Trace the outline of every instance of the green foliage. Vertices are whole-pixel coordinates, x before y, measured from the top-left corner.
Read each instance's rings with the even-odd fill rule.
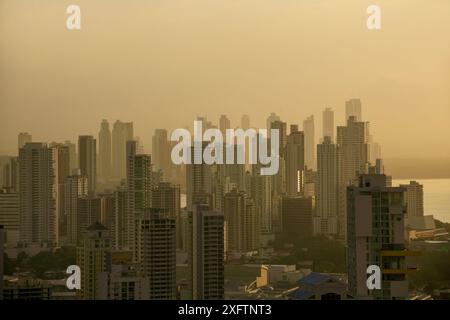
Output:
[[[316,237],[301,238],[296,241],[293,245],[292,253],[288,256],[277,259],[276,263],[287,264],[294,264],[303,260],[311,260],[314,264],[314,271],[319,272],[339,273],[346,272],[346,251],[343,243],[335,240],[332,240],[322,236],[314,236]],[[277,243],[278,251],[281,247],[281,243]]]
[[[430,252],[425,252],[413,262],[418,265],[418,270],[410,275],[409,278],[412,287],[420,289],[423,288],[430,293],[434,289],[445,288],[450,285],[450,252],[438,251],[434,251]]]
[[[53,271],[65,271],[68,266],[76,263],[76,249],[73,247],[64,247],[56,249],[54,252],[47,251],[43,251],[29,258],[24,252],[18,253],[17,259],[13,260],[8,258],[5,259],[5,274],[11,275],[17,269],[21,271],[30,271],[37,277],[44,277],[46,272]]]

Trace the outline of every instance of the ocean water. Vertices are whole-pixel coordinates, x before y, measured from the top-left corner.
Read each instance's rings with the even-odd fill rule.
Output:
[[[450,179],[407,179],[397,180],[393,179],[393,186],[401,184],[408,184],[409,182],[414,180],[418,182],[423,185],[424,195],[424,215],[434,215],[434,218],[444,222],[450,223]]]
[[[424,186],[424,211],[425,215],[434,215],[434,218],[444,222],[450,223],[450,179],[407,179],[397,180],[393,179],[393,185],[396,186],[400,184],[408,184],[410,181],[414,180],[418,182]],[[181,198],[181,207],[186,206],[186,195],[182,193]]]

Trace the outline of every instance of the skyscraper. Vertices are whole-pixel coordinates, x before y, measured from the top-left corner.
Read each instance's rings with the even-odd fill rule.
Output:
[[[56,200],[55,179],[55,169],[53,161],[53,153],[44,143],[27,143],[19,151],[19,161],[20,179],[19,186],[20,204],[19,227],[19,237],[21,242],[25,244],[44,244],[53,245],[56,241],[56,211],[55,204]]]
[[[223,214],[217,211],[210,211],[207,205],[196,204],[190,214],[189,221],[188,252],[189,280],[190,298],[197,300],[215,300],[224,298],[224,218]]]
[[[78,169],[78,162],[76,150],[76,144],[68,140],[66,140],[64,144],[64,145],[68,147],[69,151],[70,174],[73,174],[73,172],[77,167]]]
[[[236,254],[239,256],[241,254],[259,249],[259,240],[260,228],[253,200],[247,196],[244,192],[239,192],[235,189],[225,195],[224,202],[224,215],[226,226],[226,237],[227,241],[226,245],[227,251],[230,255]]]
[[[3,173],[3,187],[7,188],[12,191],[17,192],[18,192],[19,186],[19,170],[18,157],[11,157],[8,162],[4,165],[2,175]]]
[[[138,259],[141,263],[143,276],[148,277],[149,281],[149,299],[168,300],[176,299],[176,243],[175,220],[165,209],[145,208],[138,221],[137,230],[138,246],[137,251]]]
[[[280,121],[280,117],[273,112],[271,112],[271,113],[267,119],[266,122],[266,126],[267,130],[270,130],[272,126],[272,123],[276,121]]]
[[[126,248],[131,251],[129,243],[131,235],[129,233],[131,227],[128,224],[131,217],[128,209],[128,195],[127,188],[125,184],[120,184],[114,192],[113,199],[114,197],[114,219],[113,240],[113,244],[115,248]]]
[[[299,196],[283,196],[281,199],[281,215],[282,235],[284,239],[290,242],[295,242],[298,238],[307,237],[312,235],[313,219],[312,221],[313,207],[313,202],[312,198],[306,198]]]
[[[153,208],[162,209],[166,210],[170,217],[175,218],[179,216],[180,212],[180,187],[177,185],[173,185],[167,182],[161,182],[152,189],[151,195],[152,199],[151,203]]]
[[[323,138],[327,136],[330,137],[332,143],[335,139],[335,132],[334,134],[335,129],[334,124],[334,112],[331,108],[327,108],[322,112],[323,118]]]
[[[277,120],[272,122],[270,129],[279,130],[279,148],[278,152],[279,158],[279,168],[278,173],[272,176],[272,189],[275,194],[284,194],[286,191],[286,168],[285,153],[287,142],[287,127],[286,122],[281,121]]]
[[[96,299],[97,293],[100,283],[100,273],[107,271],[107,254],[110,250],[112,241],[109,230],[98,222],[96,222],[88,227],[83,236],[83,241],[81,245],[77,247],[77,264],[81,270],[81,290],[78,292],[81,298],[87,300],[92,300]]]
[[[362,120],[362,110],[361,103],[360,99],[351,99],[347,101],[346,102],[346,116],[345,121],[347,122],[350,117],[355,117],[355,121],[357,122],[361,122]]]
[[[324,136],[324,140],[321,144],[317,145],[317,180],[316,189],[317,219],[317,227],[314,231],[321,234],[337,234],[338,201],[338,153],[336,145],[333,144],[330,136]]]
[[[254,200],[255,208],[257,215],[257,219],[259,222],[261,234],[268,234],[272,233],[272,196],[271,198],[272,190],[272,181],[270,176],[265,176],[256,174],[251,176],[251,186],[250,188],[251,192],[250,194],[252,199]]]
[[[354,116],[350,116],[346,126],[338,126],[337,131],[338,163],[338,179],[339,183],[338,206],[338,221],[339,235],[344,238],[346,234],[345,228],[346,226],[346,198],[347,186],[351,185],[357,182],[359,174],[365,172],[365,168],[368,161],[368,147],[369,123],[365,122],[357,122]]]
[[[168,135],[166,129],[156,129],[152,138],[152,158],[155,170],[162,170],[164,176],[167,180],[171,178],[171,169],[170,144],[168,140]]]
[[[226,130],[231,128],[231,123],[229,119],[228,119],[226,115],[221,115],[219,121],[219,128],[220,130],[224,136],[224,138],[226,134]]]
[[[88,178],[88,187],[89,193],[94,193],[96,190],[96,176],[97,172],[96,167],[96,139],[93,138],[93,136],[79,136],[78,145],[79,165],[80,173]]]
[[[246,130],[250,128],[250,119],[249,115],[245,114],[244,114],[241,119],[241,128],[244,130]]]
[[[434,228],[434,220],[433,216],[424,216],[424,198],[423,185],[415,181],[410,181],[410,184],[403,184],[399,186],[405,189],[405,197],[407,205],[406,226],[412,229],[430,229]]]
[[[364,174],[359,177],[359,185],[348,187],[347,198],[348,204],[347,227],[347,248],[348,291],[353,298],[364,299],[370,298],[379,299],[406,299],[408,295],[408,283],[406,276],[408,269],[406,265],[406,256],[412,253],[405,250],[404,229],[404,218],[406,210],[404,195],[404,189],[400,187],[386,187],[386,176],[382,174]],[[381,289],[368,290],[367,283],[367,268],[370,264],[381,267]]]
[[[128,195],[127,194],[126,209],[123,227],[125,229],[124,248],[129,249],[136,253],[135,249],[136,233],[136,219],[138,218],[145,208],[151,208],[151,191],[153,187],[152,168],[151,158],[150,155],[141,154],[139,155],[136,154],[136,141],[127,141],[127,182],[126,186]]]
[[[286,152],[285,159],[286,157],[286,190],[287,194],[293,196],[297,195],[302,194],[303,190],[303,176],[305,167],[304,140],[304,133],[301,131],[291,131],[291,132],[287,139]]]
[[[202,153],[196,154],[195,149],[191,146],[191,164],[186,164],[186,186],[187,194],[186,198],[187,202],[187,210],[189,211],[193,210],[193,206],[199,198],[203,198],[204,196],[212,194],[212,178],[213,178],[211,165],[204,164],[202,157],[204,148],[206,147],[207,143],[204,143],[201,149]]]
[[[78,175],[73,175],[68,177],[65,185],[64,196],[64,220],[62,224],[66,230],[65,235],[66,239],[66,243],[76,245],[81,241],[80,234],[81,229],[80,226],[80,220],[78,207],[79,203],[78,199],[88,196],[88,180],[86,176]]]
[[[118,120],[113,124],[112,139],[112,174],[116,180],[123,180],[126,176],[126,144],[128,140],[133,140],[134,135],[132,122],[122,122]]]
[[[63,144],[54,143],[50,145],[50,150],[52,153],[53,164],[54,170],[54,177],[55,207],[56,214],[55,219],[55,237],[58,244],[61,239],[62,235],[65,234],[63,223],[64,215],[65,215],[64,208],[64,197],[65,185],[67,178],[70,174],[70,160],[69,147]]]
[[[315,143],[315,135],[314,116],[312,115],[303,121],[304,141],[304,148],[305,166],[309,169],[315,170],[316,166],[315,153],[316,144]]]
[[[126,251],[113,250],[107,253],[107,271],[99,273],[99,283],[96,298],[100,300],[150,300],[149,279],[146,277],[142,276],[138,265],[132,262],[132,252]]]
[[[17,247],[19,240],[19,193],[13,192],[7,189],[0,189],[0,226],[2,224],[6,243],[5,241],[6,246],[12,248]]]
[[[23,148],[26,143],[28,143],[32,142],[32,137],[29,133],[25,132],[20,132],[18,136],[18,149],[19,149]]]
[[[3,225],[0,225],[0,300],[3,300],[3,285],[4,281],[3,276],[4,278],[4,229]]]
[[[109,180],[111,175],[111,142],[112,144],[111,136],[111,132],[109,128],[109,124],[107,120],[103,120],[101,124],[100,130],[98,135],[99,143],[99,166],[98,170],[100,179],[104,182]]]

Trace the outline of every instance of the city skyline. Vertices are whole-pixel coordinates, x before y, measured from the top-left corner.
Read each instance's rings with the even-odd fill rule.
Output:
[[[84,16],[82,29],[72,33],[64,28],[65,7],[53,1],[45,0],[31,10],[26,7],[25,1],[4,1],[0,4],[2,25],[0,32],[0,82],[0,154],[11,154],[15,149],[17,130],[31,132],[37,141],[49,141],[53,137],[63,137],[73,141],[78,134],[93,134],[99,120],[104,118],[135,122],[137,134],[148,147],[154,129],[161,127],[172,129],[190,124],[198,114],[216,120],[226,113],[234,126],[238,125],[242,113],[249,113],[254,126],[263,128],[266,115],[274,110],[282,119],[295,119],[298,124],[312,113],[318,120],[323,109],[329,107],[336,111],[335,124],[344,124],[345,101],[354,97],[360,98],[364,107],[363,120],[370,119],[375,125],[371,130],[383,146],[385,158],[412,157],[450,157],[450,149],[441,147],[449,144],[450,128],[447,124],[450,114],[449,45],[450,23],[444,14],[450,10],[450,2],[409,0],[408,5],[382,0],[378,3],[383,9],[383,28],[371,33],[365,26],[368,1],[351,0],[344,3],[321,2],[247,1],[239,5],[221,0],[213,6],[202,0],[189,4],[174,2],[146,4],[133,0],[131,6],[103,1],[78,1]],[[316,131],[321,132],[322,122],[316,121]],[[65,117],[70,117],[71,126],[64,125]],[[55,119],[62,119],[58,124],[51,121]],[[395,135],[400,129],[404,135]]]
[[[221,310],[193,304],[191,300],[226,300],[223,314],[270,315],[273,300],[450,300],[450,90],[450,0],[423,1],[361,0],[260,0],[76,1],[42,0],[31,5],[27,0],[0,0],[0,300],[174,300],[178,307],[162,305],[166,313],[210,315]]]

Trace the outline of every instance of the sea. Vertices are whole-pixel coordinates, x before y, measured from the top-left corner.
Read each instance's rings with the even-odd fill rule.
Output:
[[[407,184],[411,181],[416,181],[423,185],[424,197],[424,215],[433,215],[435,219],[445,222],[450,223],[450,179],[415,179],[404,179],[398,180],[394,179],[392,183],[394,187],[400,184]]]
[[[450,223],[450,179],[416,179],[413,178],[409,179],[393,179],[393,186],[397,186],[400,184],[407,184],[411,181],[416,181],[424,186],[424,215],[433,215],[435,219],[445,222]],[[181,198],[181,205],[182,207],[186,206],[186,195],[182,193]]]

